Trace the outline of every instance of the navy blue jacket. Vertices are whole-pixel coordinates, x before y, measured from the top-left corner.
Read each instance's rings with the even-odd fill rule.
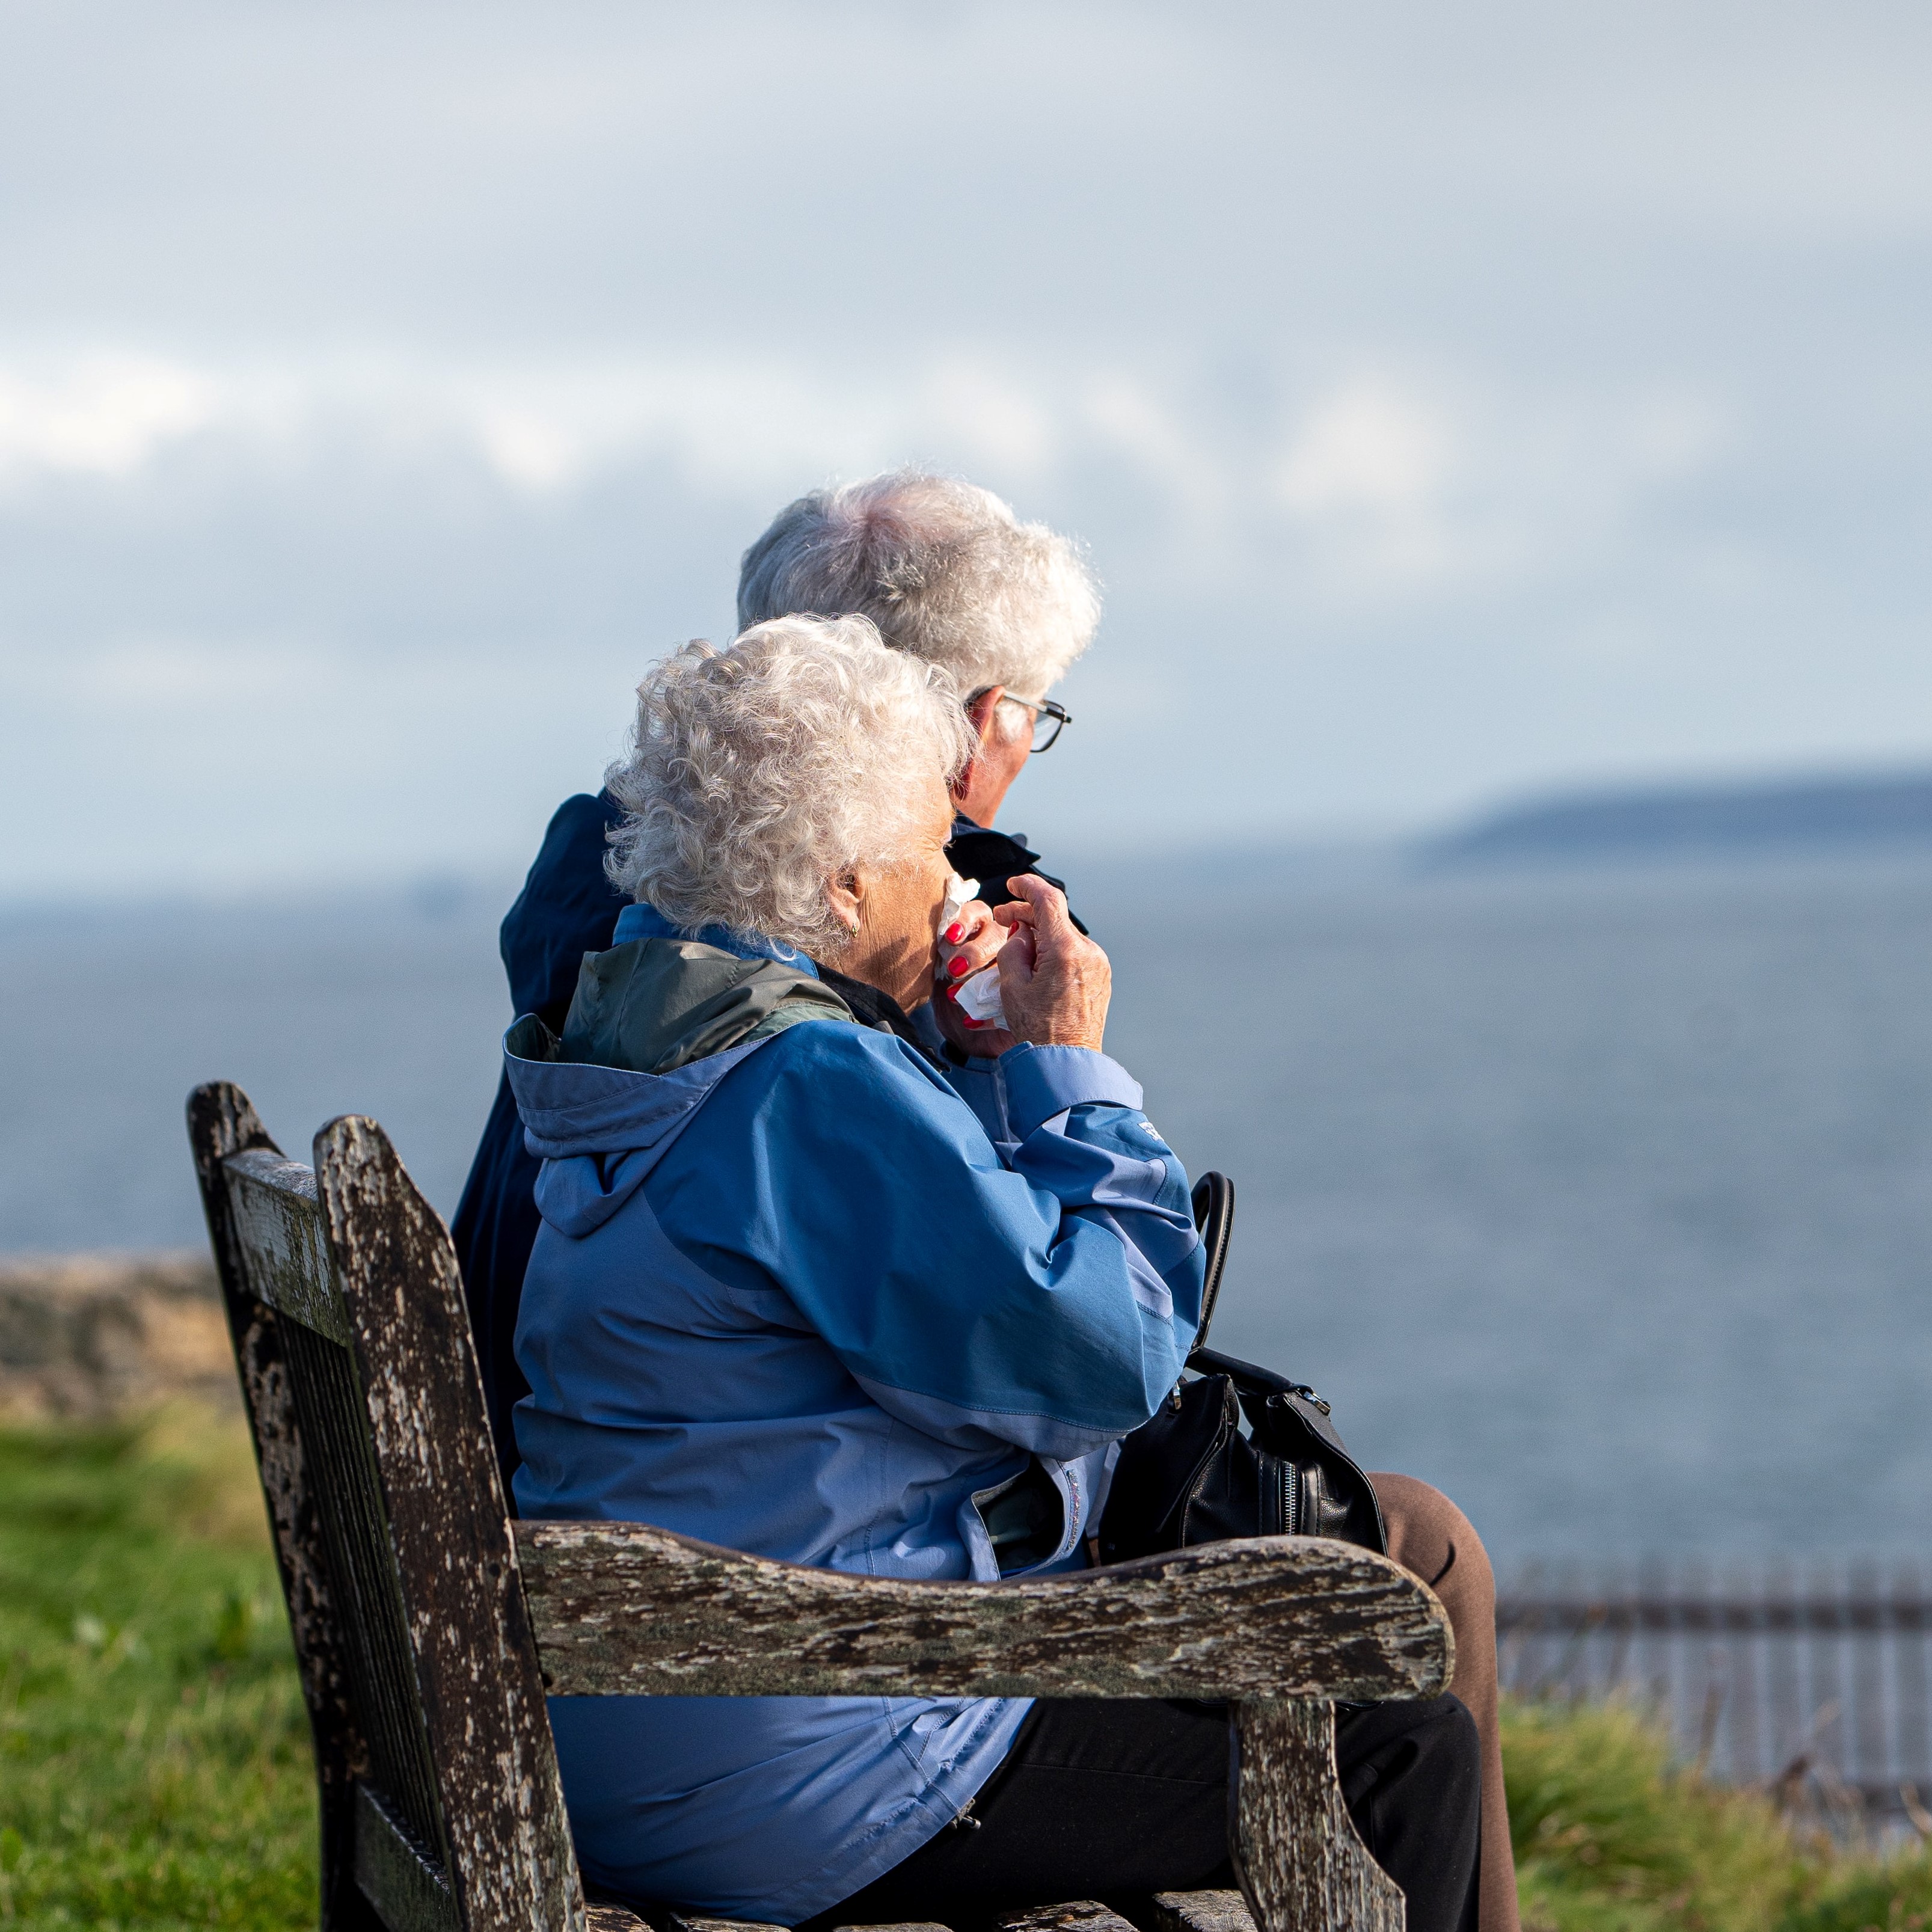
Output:
[[[514,1358],[514,1338],[524,1276],[541,1222],[534,1196],[540,1162],[526,1149],[523,1125],[506,1076],[500,1083],[452,1225],[490,1423],[507,1494],[519,1460],[511,1412],[530,1389]],[[560,1032],[574,993],[584,955],[609,950],[624,901],[604,874],[608,832],[622,818],[622,808],[608,792],[568,797],[555,812],[524,885],[500,927],[500,944],[515,1016],[537,1015]],[[949,852],[956,870],[982,880],[982,898],[995,904],[1010,897],[1002,881],[1012,873],[1038,871],[1038,856],[1023,841],[959,818]],[[838,976],[826,974],[856,1011],[870,998],[862,1017],[906,1039],[904,1019],[888,1002]]]

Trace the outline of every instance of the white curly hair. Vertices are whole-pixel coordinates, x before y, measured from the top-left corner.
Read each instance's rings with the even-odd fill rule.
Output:
[[[1042,698],[1092,640],[1100,616],[1099,589],[1073,542],[1040,524],[1021,524],[1008,504],[988,490],[956,478],[903,468],[849,484],[813,491],[784,508],[742,559],[737,612],[741,628],[790,614],[862,614],[872,619],[886,644],[950,670],[964,699],[999,684],[1022,700]]]
[[[619,891],[650,904],[684,932],[716,925],[785,942],[812,956],[838,952],[850,937],[826,897],[826,884],[858,868],[889,870],[908,857],[932,780],[950,782],[964,766],[974,742],[953,679],[944,670],[886,647],[868,619],[789,616],[748,627],[725,650],[694,640],[654,667],[640,686],[630,752],[607,770],[604,784],[627,814],[613,833],[605,869]]]

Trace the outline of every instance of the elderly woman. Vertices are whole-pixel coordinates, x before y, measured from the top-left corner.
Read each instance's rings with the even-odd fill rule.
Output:
[[[633,753],[608,778],[628,814],[614,841],[611,874],[632,898],[608,951],[588,956],[560,1038],[532,1016],[507,1036],[507,1068],[539,1174],[540,1231],[524,1291],[517,1352],[532,1392],[516,1411],[524,1516],[638,1520],[769,1556],[872,1575],[987,1579],[1082,1563],[1119,1438],[1147,1419],[1180,1375],[1198,1318],[1203,1270],[1182,1166],[1139,1111],[1139,1088],[1101,1049],[1110,972],[1044,880],[1017,878],[1017,899],[947,929],[972,962],[998,952],[1006,1012],[998,1145],[935,1060],[898,1033],[860,1023],[814,961],[909,1008],[930,994],[949,878],[950,782],[969,755],[968,728],[947,674],[884,646],[866,620],[785,618],[754,626],[724,652],[693,644],[642,686]],[[1226,1882],[1226,1716],[1208,1707],[972,1699],[557,1700],[551,1712],[579,1853],[592,1880],[619,1893],[778,1923],[890,1916],[914,1906]],[[1342,1762],[1419,1929],[1468,1922],[1477,1829],[1474,1732],[1456,1700],[1373,1708],[1343,1728]]]

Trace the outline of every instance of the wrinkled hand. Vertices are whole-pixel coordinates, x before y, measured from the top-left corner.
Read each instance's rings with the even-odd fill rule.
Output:
[[[1019,898],[994,909],[993,917],[1010,935],[998,955],[1003,1003],[1015,1039],[1035,1045],[1071,1045],[1100,1051],[1111,994],[1111,965],[1103,950],[1073,926],[1063,892],[1034,874],[1011,877],[1006,885]]]
[[[932,1010],[943,1035],[963,1052],[976,1057],[995,1058],[1016,1043],[1015,1036],[994,1023],[972,1021],[956,1004],[956,988],[968,977],[995,962],[1009,938],[1007,928],[998,922],[992,909],[976,898],[962,906],[954,922],[940,933]]]

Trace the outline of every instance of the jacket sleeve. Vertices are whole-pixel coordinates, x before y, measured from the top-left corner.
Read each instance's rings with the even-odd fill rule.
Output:
[[[754,1212],[710,1162],[694,1163],[680,1186],[674,1239],[721,1280],[751,1264],[766,1286],[775,1282],[867,1393],[893,1415],[941,1438],[970,1446],[1006,1443],[1063,1461],[1089,1454],[1144,1422],[1178,1377],[1198,1322],[1203,1266],[1182,1165],[1141,1112],[1139,1087],[1106,1056],[1076,1048],[1014,1048],[1000,1062],[1012,1148],[1004,1161],[972,1111],[941,1077],[891,1038],[838,1027],[795,1028],[733,1072],[708,1104],[706,1144],[742,1148],[754,1176]]]

